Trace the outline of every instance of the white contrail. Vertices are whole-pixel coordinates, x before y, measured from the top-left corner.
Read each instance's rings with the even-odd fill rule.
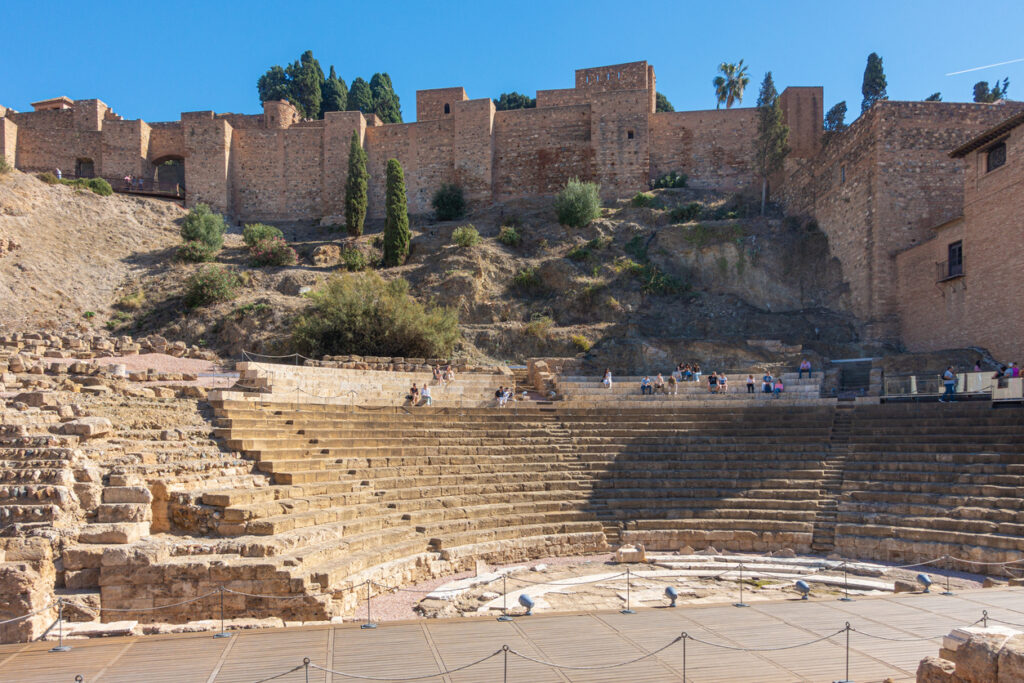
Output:
[[[991,68],[1015,63],[1024,61],[1024,58],[1019,58],[1011,60],[979,67],[972,68],[959,71],[951,72],[944,75],[948,76],[957,75],[970,72]]]

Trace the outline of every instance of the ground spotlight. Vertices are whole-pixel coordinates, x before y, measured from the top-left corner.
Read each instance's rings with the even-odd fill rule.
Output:
[[[536,603],[525,593],[519,596],[518,600],[520,605],[526,608],[526,612],[524,616],[532,616],[532,610]]]
[[[917,574],[916,580],[924,587],[923,593],[928,593],[930,592],[929,588],[932,583],[930,576],[924,573]]]
[[[795,581],[795,587],[797,591],[801,593],[801,599],[806,601],[811,590],[809,584],[802,580]]]
[[[670,599],[671,603],[668,607],[676,607],[676,602],[678,597],[678,593],[674,587],[668,586],[665,590],[665,594],[668,599]]]

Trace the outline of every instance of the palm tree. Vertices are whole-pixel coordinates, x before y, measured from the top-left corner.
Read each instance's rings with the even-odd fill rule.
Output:
[[[716,108],[720,108],[723,101],[729,109],[733,104],[742,102],[743,92],[749,81],[747,74],[748,68],[741,59],[738,64],[723,63],[719,64],[719,70],[722,75],[716,76],[713,82],[716,90],[717,104]]]

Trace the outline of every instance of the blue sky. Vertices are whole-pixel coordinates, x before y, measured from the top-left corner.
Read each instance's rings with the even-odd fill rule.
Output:
[[[176,120],[182,111],[213,109],[218,112],[258,113],[255,79],[271,65],[290,62],[311,48],[326,72],[331,63],[349,84],[356,75],[369,79],[376,70],[389,72],[400,96],[406,121],[415,119],[415,90],[462,85],[471,98],[498,96],[501,92],[573,87],[573,69],[647,59],[655,67],[658,87],[679,110],[715,108],[712,81],[719,62],[745,59],[752,69],[745,106],[753,106],[762,74],[770,69],[780,90],[787,85],[824,85],[826,109],[839,100],[847,100],[850,120],[859,112],[861,82],[867,54],[874,50],[883,57],[890,99],[915,100],[940,90],[947,101],[969,101],[974,82],[1010,77],[1009,97],[1024,100],[1024,62],[956,76],[945,73],[1024,57],[1019,31],[1024,24],[1024,1],[993,0],[978,11],[962,0],[867,0],[842,4],[804,1],[724,2],[504,2],[258,2],[83,2],[6,0],[0,9],[4,35],[0,73],[0,104],[24,111],[32,101],[61,95],[101,99],[123,116],[151,121]]]

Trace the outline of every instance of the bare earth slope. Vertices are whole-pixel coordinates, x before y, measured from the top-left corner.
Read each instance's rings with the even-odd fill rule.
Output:
[[[61,185],[47,185],[31,175],[13,172],[0,176],[0,239],[12,240],[18,247],[0,258],[0,331],[40,326],[49,321],[59,323],[80,319],[85,311],[103,311],[109,306],[118,287],[134,272],[157,260],[165,260],[179,241],[177,220],[186,213],[178,204],[169,201],[116,195],[107,197]]]

